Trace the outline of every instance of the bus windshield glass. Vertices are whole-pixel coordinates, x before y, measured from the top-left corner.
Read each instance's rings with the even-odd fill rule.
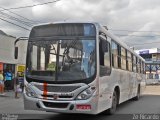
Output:
[[[83,82],[88,81],[95,76],[96,70],[96,38],[94,33],[93,35],[93,30],[90,28],[93,27],[87,24],[86,26],[82,24],[83,28],[83,31],[81,30],[71,35],[62,35],[58,34],[58,35],[53,34],[52,36],[46,35],[39,37],[35,37],[35,36],[30,39],[28,45],[27,60],[27,64],[26,79],[34,81],[38,81],[42,82],[46,81],[53,82],[67,82],[72,81],[76,82],[83,81]],[[71,27],[71,25],[69,29],[73,28]],[[87,29],[87,25],[89,26]],[[69,33],[64,33],[67,34]]]

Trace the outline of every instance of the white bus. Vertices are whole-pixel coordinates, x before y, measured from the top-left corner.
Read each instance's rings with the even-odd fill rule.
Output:
[[[80,22],[58,22],[60,23],[47,24],[36,26],[32,28],[28,41],[26,68],[25,76],[24,99],[24,108],[27,110],[35,110],[51,112],[68,113],[97,114],[101,112],[112,114],[116,112],[117,105],[132,98],[138,100],[145,87],[145,61],[118,38],[112,34],[104,27],[97,23],[93,23],[89,22],[85,23]],[[14,55],[17,55],[17,49]]]

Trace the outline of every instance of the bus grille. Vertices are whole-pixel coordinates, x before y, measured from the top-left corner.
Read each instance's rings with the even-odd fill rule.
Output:
[[[81,86],[47,86],[47,91],[50,92],[71,92],[79,88]],[[42,91],[44,90],[43,85],[35,85],[36,87]]]
[[[69,95],[67,96],[63,95],[59,95],[58,98],[72,98],[74,96]],[[46,97],[51,98],[53,99],[54,95],[41,95],[42,97]]]
[[[59,103],[47,102],[43,101],[43,103],[46,107],[55,108],[67,108],[68,104],[69,103]]]

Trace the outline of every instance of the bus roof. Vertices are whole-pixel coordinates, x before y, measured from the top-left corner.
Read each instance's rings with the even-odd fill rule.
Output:
[[[116,42],[123,47],[129,51],[133,54],[138,57],[143,61],[145,61],[142,57],[135,52],[127,45],[123,42],[116,36],[110,32],[106,29],[106,26],[103,26],[97,22],[93,22],[87,21],[88,22],[84,21],[59,21],[61,22],[46,23],[34,26],[31,31],[32,31],[37,28],[47,26],[45,27],[57,24],[72,24],[70,23],[77,24],[75,23],[80,24],[94,24],[99,30],[100,31],[104,32],[105,34],[113,39],[114,39],[115,43]]]

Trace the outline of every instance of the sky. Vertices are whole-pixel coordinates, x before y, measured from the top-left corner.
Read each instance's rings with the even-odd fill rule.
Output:
[[[0,18],[4,19],[24,27],[30,29],[28,30],[23,29],[16,26],[8,23],[4,21],[0,20],[0,30],[2,30],[6,33],[13,36],[18,37],[24,36],[29,37],[29,30],[35,25],[40,24],[47,23],[51,23],[59,21],[70,21],[74,20],[83,21],[91,21],[98,22],[108,27],[109,31],[113,33],[118,36],[121,40],[131,47],[133,47],[136,49],[141,49],[156,48],[154,47],[160,48],[160,14],[159,16],[160,10],[160,0],[61,0],[57,2],[49,4],[36,6],[35,7],[16,9],[10,9],[10,11],[2,11],[2,8],[8,9],[9,8],[13,8],[25,6],[32,5],[53,1],[54,0],[0,0]],[[25,22],[25,24],[20,23],[15,21],[10,19],[12,15],[12,19],[16,19],[17,18],[21,20],[21,22]],[[28,19],[21,18],[10,12],[13,12]],[[9,18],[5,15],[9,15]],[[122,31],[126,29],[128,31]],[[128,36],[122,36],[126,34]]]

